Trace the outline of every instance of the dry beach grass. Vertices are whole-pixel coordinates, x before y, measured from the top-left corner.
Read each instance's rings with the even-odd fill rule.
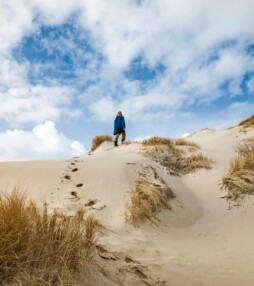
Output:
[[[239,123],[239,127],[240,126],[244,128],[253,128],[254,126],[254,115],[251,116],[244,120]]]
[[[244,142],[239,143],[237,147],[237,151],[240,155],[245,156],[253,156],[254,152],[254,138],[252,137],[253,138],[248,138],[243,141]]]
[[[155,168],[151,166],[147,166],[142,168],[139,172],[138,180],[136,182],[133,190],[131,194],[130,202],[127,204],[127,208],[125,213],[126,221],[134,225],[138,225],[138,223],[147,219],[155,222],[157,212],[162,209],[166,209],[171,210],[171,206],[170,204],[171,200],[175,198],[175,194],[171,189],[165,182],[158,174]]]
[[[244,194],[254,194],[254,138],[248,138],[248,140],[245,140],[238,145],[237,150],[239,154],[236,158],[231,161],[228,169],[226,173],[222,179],[222,188],[227,190],[229,194],[225,197],[229,199],[236,200],[242,198]]]
[[[200,147],[197,143],[189,141],[183,138],[177,138],[179,139],[175,139],[174,142],[175,145],[186,146],[194,147],[195,148],[200,149]]]
[[[127,221],[134,225],[138,222],[146,219],[150,220],[154,218],[156,213],[160,209],[170,209],[170,205],[169,203],[172,198],[174,198],[174,194],[170,188],[166,186],[161,186],[157,184],[150,182],[146,180],[140,180],[136,182],[134,190],[131,195],[131,202],[127,205],[128,212],[127,217]]]
[[[22,208],[16,203],[11,202],[12,207],[7,214],[6,202],[11,198],[3,194],[0,206],[0,286],[28,285],[76,286],[83,285],[177,285],[181,286],[220,285],[254,285],[253,263],[254,249],[252,245],[254,234],[253,226],[254,209],[253,205],[254,195],[254,163],[253,156],[254,128],[242,129],[239,125],[229,129],[217,131],[205,130],[195,133],[184,139],[177,139],[154,137],[142,142],[132,142],[114,149],[112,142],[105,142],[93,152],[78,157],[60,160],[21,162],[0,162],[0,188],[10,194],[14,187],[20,185],[36,203],[47,202],[47,207],[40,209],[27,201]],[[227,195],[228,201],[221,199],[220,182],[226,166],[223,196]],[[97,219],[87,218],[88,214],[92,214]],[[230,212],[231,206],[239,205]]]
[[[97,149],[103,142],[108,141],[112,141],[112,137],[108,135],[97,135],[99,136],[95,136],[92,141],[92,145],[91,150],[93,151]]]
[[[88,217],[83,220],[84,211],[80,210],[75,217],[68,217],[64,214],[58,215],[56,213],[48,214],[47,205],[41,211],[34,202],[28,202],[25,195],[16,190],[9,194],[1,194],[0,203],[0,285],[77,285],[85,282],[82,277],[82,283],[79,274],[88,271],[94,244],[96,224],[92,217]]]
[[[177,148],[177,145],[186,146],[190,146],[198,150],[199,145],[193,142],[190,142],[184,139],[172,140],[168,138],[153,137],[143,141],[142,144],[144,148],[144,154],[148,157],[158,162],[162,165],[173,175],[182,175],[194,172],[199,169],[211,169],[212,160],[201,153],[188,156],[185,156],[185,151]]]
[[[142,145],[147,147],[150,146],[161,146],[159,145],[173,146],[173,140],[169,138],[154,136],[142,141]]]

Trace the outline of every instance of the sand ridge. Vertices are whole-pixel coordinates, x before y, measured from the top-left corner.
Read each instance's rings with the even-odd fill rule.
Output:
[[[57,161],[23,162],[0,163],[0,181],[1,191],[6,190],[10,191],[16,185],[25,190],[31,197],[39,202],[47,202],[49,208],[64,211],[72,216],[79,207],[85,207],[87,211],[95,215],[103,227],[98,237],[97,262],[105,273],[98,274],[95,285],[224,285],[254,285],[253,261],[254,249],[252,245],[254,237],[254,231],[252,225],[254,214],[253,198],[249,196],[240,205],[229,210],[229,204],[223,197],[226,193],[220,189],[220,180],[230,161],[236,155],[235,150],[238,143],[243,139],[254,135],[253,129],[242,133],[238,126],[227,130],[219,131],[203,130],[190,135],[188,139],[200,145],[202,153],[210,157],[213,161],[212,170],[201,170],[179,177],[170,175],[165,168],[158,163],[142,155],[141,144],[135,143],[114,148],[112,142],[105,142],[96,150],[78,158]],[[155,170],[158,175],[172,190],[176,197],[171,203],[171,210],[161,210],[157,216],[159,223],[155,224],[151,221],[144,222],[135,227],[127,223],[125,218],[126,204],[130,199],[131,192],[140,174],[152,181],[151,168]]]

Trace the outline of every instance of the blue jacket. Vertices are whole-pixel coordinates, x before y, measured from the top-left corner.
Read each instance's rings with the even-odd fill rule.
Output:
[[[125,123],[124,116],[116,116],[116,117],[114,121],[114,135],[118,133],[120,133],[124,132],[124,130],[126,127]]]

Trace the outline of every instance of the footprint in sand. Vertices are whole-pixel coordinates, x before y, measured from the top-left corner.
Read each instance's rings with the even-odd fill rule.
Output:
[[[141,266],[132,266],[131,268],[131,272],[132,270],[136,276],[137,275],[141,280],[146,280],[144,281],[148,280],[148,276],[144,273],[144,271]]]
[[[151,277],[150,272],[147,266],[141,265],[139,262],[138,264],[134,263],[135,264],[128,264],[125,266],[121,267],[121,270],[123,270],[127,272],[127,273],[131,273],[133,275],[137,276],[143,283],[147,285],[162,286],[166,285],[166,283],[165,281],[161,281],[157,276],[157,278]]]
[[[84,206],[88,207],[93,206],[99,201],[96,199],[89,199],[87,203],[84,204]]]
[[[115,260],[119,259],[114,253],[107,250],[101,245],[96,245],[96,248],[99,256],[104,259],[108,259]]]
[[[78,170],[78,168],[75,168],[70,171],[74,172],[77,172]]]
[[[126,264],[127,263],[131,263],[140,264],[140,262],[137,262],[139,261],[132,259],[130,256],[126,256],[125,259]]]
[[[67,174],[64,176],[64,179],[69,180],[71,179],[71,176]]]
[[[136,277],[138,280],[139,284],[134,284],[137,285],[163,286],[167,283],[159,279],[159,277],[155,277],[151,276],[151,273],[149,268],[129,256],[127,256],[121,252],[111,251],[106,249],[101,245],[96,245],[97,253],[102,260],[108,260],[106,268],[104,268],[109,277],[113,274],[114,278],[119,278],[119,273],[124,274],[125,277]],[[112,274],[112,269],[113,267],[115,270]],[[108,265],[108,270],[107,268]]]
[[[70,193],[70,197],[69,195],[68,199],[76,201],[80,199],[80,197],[78,195],[76,191],[71,191]]]
[[[75,186],[77,187],[82,187],[83,185],[83,183],[80,183]]]
[[[98,210],[102,210],[107,206],[102,204],[98,204],[97,205],[98,201],[97,199],[89,199],[87,203],[84,204],[85,207],[90,207],[91,209]]]

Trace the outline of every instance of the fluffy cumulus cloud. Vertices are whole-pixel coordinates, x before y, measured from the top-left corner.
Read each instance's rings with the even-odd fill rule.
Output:
[[[61,84],[55,81],[40,83],[42,82],[31,83],[28,72],[31,64],[28,61],[19,63],[13,59],[14,58],[9,56],[4,58],[0,63],[0,118],[12,126],[16,126],[21,124],[30,122],[35,123],[41,123],[48,119],[51,120],[56,120],[66,115],[72,117],[78,116],[81,112],[78,107],[73,107],[72,101],[76,91],[74,88]]]
[[[134,120],[138,118],[135,114],[140,113],[154,119],[155,108],[159,114],[163,112],[165,116],[170,112],[201,102],[211,102],[219,98],[239,96],[243,94],[242,85],[245,75],[253,73],[254,63],[253,56],[248,50],[254,40],[254,33],[251,27],[254,23],[251,11],[254,7],[253,1],[247,0],[243,2],[238,0],[230,1],[195,1],[190,5],[189,1],[142,1],[139,6],[133,1],[102,1],[84,2],[80,21],[81,25],[90,31],[93,36],[97,46],[101,48],[107,60],[101,71],[103,79],[111,87],[115,85],[115,80],[119,85],[127,87],[121,89],[116,86],[110,97],[103,94],[91,104],[90,110],[98,118],[105,120],[110,120],[112,110],[125,109],[127,114]],[[124,85],[126,78],[121,75],[127,70],[133,70],[132,63],[138,56],[143,58],[143,68],[156,70],[158,66],[163,65],[165,70],[147,83],[139,79],[137,88],[133,90]],[[106,108],[103,113],[101,107],[105,104]]]
[[[30,131],[24,131],[19,129],[9,130],[0,133],[0,161],[11,160],[18,160],[41,159],[41,160],[46,159],[66,158],[79,155],[84,154],[85,148],[82,143],[70,139],[65,136],[56,129],[54,122],[50,121],[46,121],[45,123],[36,126]]]
[[[225,122],[232,123],[252,113],[246,106],[253,106],[254,76],[254,20],[253,16],[254,6],[253,0],[191,0],[158,0],[153,1],[121,0],[95,0],[91,1],[81,0],[36,0],[32,1],[20,0],[1,0],[0,5],[0,126],[3,138],[14,132],[24,132],[25,136],[36,136],[36,128],[48,120],[54,121],[58,124],[73,122],[75,131],[86,122],[95,124],[109,124],[117,111],[122,110],[133,127],[142,117],[153,126],[164,124],[164,129],[172,122],[181,118],[183,123],[187,114],[191,114],[192,118],[211,125],[224,126]],[[224,123],[213,118],[222,114],[230,114]],[[180,128],[185,134],[191,130]],[[25,131],[7,131],[11,128]],[[207,112],[213,110],[213,115]]]

